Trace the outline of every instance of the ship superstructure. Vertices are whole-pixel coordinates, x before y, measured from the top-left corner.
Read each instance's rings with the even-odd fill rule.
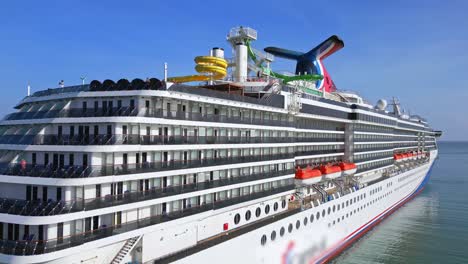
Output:
[[[325,262],[422,189],[437,155],[436,137],[442,133],[433,130],[423,118],[403,114],[397,100],[393,101],[393,111],[387,111],[387,102],[381,99],[374,108],[355,92],[338,91],[321,61],[343,47],[344,42],[334,35],[307,53],[271,47],[259,52],[251,46],[258,33],[251,28],[235,27],[226,37],[233,50],[233,59],[226,59],[222,48],[213,48],[208,56],[195,57],[197,75],[142,80],[94,81],[89,84],[44,90],[26,97],[15,107],[17,111],[5,117],[0,124],[0,263],[197,263],[219,261],[226,263],[286,263]],[[274,72],[274,55],[297,61],[296,73],[292,74]],[[185,82],[202,82],[196,85],[186,85]]]

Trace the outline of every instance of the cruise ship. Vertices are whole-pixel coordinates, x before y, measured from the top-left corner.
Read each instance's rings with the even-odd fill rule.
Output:
[[[438,153],[436,139],[443,132],[433,130],[424,118],[404,112],[397,99],[379,100],[374,106],[354,92],[337,89],[322,61],[345,46],[338,36],[330,37],[307,53],[276,47],[268,47],[261,51],[253,48],[258,32],[250,27],[234,27],[227,33],[226,41],[232,57],[225,58],[224,48],[216,47],[195,58],[195,74],[169,77],[166,63],[161,78],[106,80],[71,86],[65,85],[28,94],[0,123],[0,263],[7,263],[263,263],[324,263],[329,261],[422,190],[427,182]],[[275,57],[298,63],[294,73],[274,72]]]

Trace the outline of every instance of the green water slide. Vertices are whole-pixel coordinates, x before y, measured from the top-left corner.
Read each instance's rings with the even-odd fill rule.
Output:
[[[323,78],[323,76],[318,74],[314,74],[300,75],[289,76],[281,74],[274,72],[267,68],[266,69],[263,65],[259,65],[257,66],[261,68],[263,74],[276,78],[280,79],[285,83],[298,80],[315,81],[324,79]],[[250,41],[246,41],[246,45],[248,49],[248,54],[251,59],[257,64],[258,63],[257,58],[257,57],[250,44]],[[308,89],[306,90],[310,90],[312,89]]]

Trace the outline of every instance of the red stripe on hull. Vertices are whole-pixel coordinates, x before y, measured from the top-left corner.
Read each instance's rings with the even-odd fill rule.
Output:
[[[324,259],[320,262],[318,263],[326,263],[330,261],[339,255],[353,243],[353,242],[361,237],[386,218],[392,214],[402,206],[412,199],[421,192],[424,188],[424,187],[418,191],[413,194],[404,201],[387,212],[379,219],[378,219],[373,223],[366,227],[357,234],[357,235],[353,237],[342,245],[335,249],[336,252],[334,252],[329,256]]]

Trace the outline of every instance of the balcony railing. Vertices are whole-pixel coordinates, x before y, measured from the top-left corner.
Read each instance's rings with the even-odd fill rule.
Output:
[[[172,160],[165,162],[147,162],[132,164],[84,166],[61,166],[58,164],[52,164],[46,165],[13,163],[5,164],[0,164],[0,174],[6,175],[53,178],[73,178],[94,177],[114,175],[119,175],[154,172],[181,169],[185,169],[212,166],[231,164],[277,160],[294,158],[294,153],[279,153],[281,154],[259,155],[209,158],[190,160]]]
[[[377,151],[384,150],[391,151],[393,150],[393,146],[391,147],[382,147],[378,146],[376,147],[360,148],[355,148],[355,154],[359,154],[357,153],[362,152]]]
[[[121,116],[138,116],[138,109],[134,107],[122,107],[118,108],[114,107],[112,108],[79,108],[61,109],[41,111],[29,112],[21,112],[13,113],[7,116],[4,120],[19,120],[34,119],[57,118],[85,117],[98,117]]]
[[[392,143],[396,140],[393,138],[354,138],[354,142],[387,142]]]
[[[151,136],[141,135],[128,135],[116,134],[114,135],[6,135],[0,136],[0,144],[35,145],[165,145],[188,144],[234,144],[265,143],[283,143],[306,142],[343,142],[344,138],[326,138],[304,137],[298,138],[277,136],[275,137],[258,137],[236,136],[165,136],[155,135]]]
[[[142,201],[154,199],[202,190],[207,190],[213,188],[248,182],[257,180],[268,179],[295,173],[292,168],[287,170],[271,171],[247,175],[243,175],[210,181],[200,182],[160,188],[154,187],[150,189],[141,191],[126,192],[118,195],[109,195],[102,197],[64,201],[39,201],[41,200],[32,201],[13,199],[0,199],[0,213],[20,215],[31,216],[46,216],[70,213],[71,212],[86,211]]]
[[[232,205],[292,190],[296,187],[293,183],[266,190],[224,200],[218,200],[214,202],[195,206],[188,206],[179,210],[134,221],[111,226],[102,226],[98,229],[66,237],[47,240],[34,240],[33,236],[25,237],[25,240],[0,240],[0,253],[10,255],[35,255],[53,252],[64,249],[81,245],[88,242],[135,230],[157,224],[188,216],[212,210],[218,209]]]
[[[364,162],[368,161],[381,159],[385,158],[389,158],[392,157],[393,153],[393,151],[391,154],[387,155],[381,155],[373,157],[363,158],[355,158],[354,161],[356,163]]]
[[[368,171],[375,169],[381,168],[387,166],[392,165],[394,164],[394,160],[392,158],[391,160],[387,160],[376,165],[362,167],[358,168],[356,173],[360,173]]]
[[[324,154],[342,153],[343,153],[345,149],[329,149],[327,150],[315,150],[297,151],[295,153],[296,157],[299,156],[319,155]]]
[[[74,108],[58,110],[53,110],[30,112],[19,112],[8,115],[4,120],[21,120],[32,119],[55,118],[89,117],[131,116],[136,116],[160,118],[181,120],[196,121],[231,123],[258,125],[281,126],[294,127],[294,121],[284,120],[278,120],[257,118],[245,115],[241,116],[231,116],[216,114],[205,114],[180,111],[168,111],[161,109],[152,109],[144,108],[138,109],[134,107],[122,107],[120,108],[89,108],[91,109]]]
[[[150,109],[144,108],[139,112],[139,116],[181,120],[213,122],[246,124],[257,125],[284,126],[294,126],[294,123],[292,121],[282,120],[262,119],[243,115],[244,116],[231,116],[216,114],[205,114],[189,112],[179,111],[166,111],[162,109]]]

